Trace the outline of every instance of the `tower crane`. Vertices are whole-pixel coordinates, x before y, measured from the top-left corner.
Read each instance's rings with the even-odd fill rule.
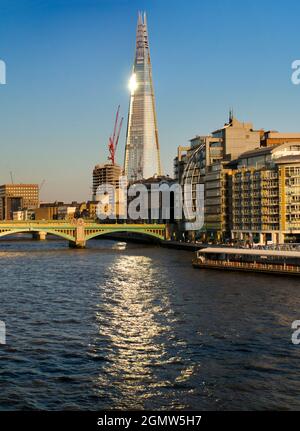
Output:
[[[118,125],[119,120],[119,116],[120,106],[119,104],[117,111],[116,116],[113,133],[111,137],[110,135],[108,146],[109,151],[109,155],[108,160],[110,160],[114,166],[115,163],[115,156],[122,126],[123,120],[123,116],[121,119],[119,124]]]
[[[44,178],[39,186],[39,193],[43,187],[45,183],[45,179]]]

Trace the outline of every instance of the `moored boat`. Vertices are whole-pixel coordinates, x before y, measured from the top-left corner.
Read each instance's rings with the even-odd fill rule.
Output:
[[[262,273],[267,273],[287,275],[300,275],[300,251],[269,250],[218,247],[209,247],[197,251],[192,263],[195,268],[216,269],[235,271],[242,271]]]

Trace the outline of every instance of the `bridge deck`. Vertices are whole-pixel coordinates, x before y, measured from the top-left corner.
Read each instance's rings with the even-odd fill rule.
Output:
[[[12,234],[30,232],[36,232],[53,234],[75,243],[75,244],[80,243],[84,246],[86,241],[100,235],[103,235],[107,233],[126,232],[133,232],[152,236],[161,240],[166,239],[167,228],[165,224],[131,223],[98,223],[93,220],[77,220],[75,219],[71,221],[61,220],[43,220],[21,221],[0,221],[0,237],[6,236]]]

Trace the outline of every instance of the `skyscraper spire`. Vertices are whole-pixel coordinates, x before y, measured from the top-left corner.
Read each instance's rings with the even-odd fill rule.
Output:
[[[154,175],[162,175],[156,115],[154,92],[152,78],[152,70],[150,56],[148,35],[146,13],[139,12],[138,16],[135,57],[132,74],[130,80],[130,92],[131,90],[128,119],[124,166],[124,172],[127,176],[129,181],[133,181],[150,177]]]

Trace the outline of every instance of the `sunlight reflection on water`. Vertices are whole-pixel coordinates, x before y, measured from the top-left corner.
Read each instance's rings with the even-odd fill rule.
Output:
[[[299,318],[300,300],[298,281],[273,277],[224,273],[211,271],[198,271],[191,268],[191,253],[133,244],[119,250],[113,241],[91,241],[87,250],[70,250],[65,242],[47,241],[43,243],[21,242],[0,242],[0,320],[5,321],[7,328],[7,344],[0,349],[0,409],[99,409],[103,408],[162,409],[227,409],[300,408],[299,394],[300,352],[290,341],[290,322]]]

